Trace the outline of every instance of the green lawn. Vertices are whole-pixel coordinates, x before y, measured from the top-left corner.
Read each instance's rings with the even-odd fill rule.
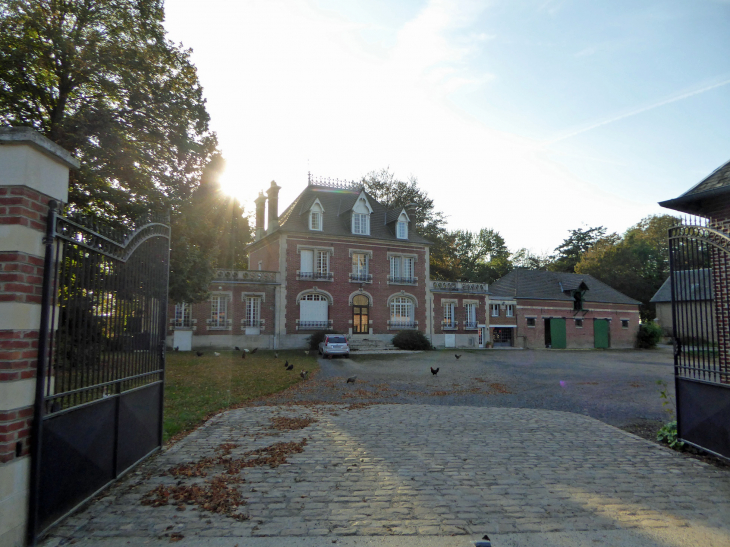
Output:
[[[299,374],[302,369],[313,372],[319,368],[315,351],[307,356],[303,350],[279,351],[278,359],[274,357],[274,352],[259,350],[254,355],[248,354],[245,360],[241,358],[241,352],[221,351],[217,358],[212,351],[206,351],[202,357],[197,357],[195,352],[168,352],[166,363],[166,380],[164,410],[164,442],[176,435],[195,428],[208,416],[217,412],[256,398],[281,391],[301,381]],[[295,368],[292,372],[285,371],[284,364],[287,359]]]

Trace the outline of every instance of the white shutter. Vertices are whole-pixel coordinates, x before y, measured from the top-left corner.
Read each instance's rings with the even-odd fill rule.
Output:
[[[328,302],[325,300],[320,301],[302,300],[300,302],[300,321],[328,321]]]
[[[301,250],[301,259],[300,272],[308,272],[310,273],[314,271],[314,254],[312,250]]]

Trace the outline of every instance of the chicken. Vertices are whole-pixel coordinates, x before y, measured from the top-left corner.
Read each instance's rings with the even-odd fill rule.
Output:
[[[274,356],[277,360],[279,356],[278,352],[275,352]]]
[[[431,372],[434,376],[437,375],[440,369],[440,367],[435,369],[432,367],[430,367]]]
[[[294,366],[293,364],[286,367],[287,372],[288,371],[289,371],[293,370]]]
[[[457,360],[460,359],[461,355],[459,355],[455,354],[455,357]]]
[[[196,356],[200,357],[204,355],[204,353],[200,351],[196,351]]]
[[[306,350],[304,351],[305,355],[309,355],[310,351],[308,350]]]
[[[241,351],[239,347],[237,346],[233,348],[235,349],[233,350],[237,351]]]
[[[284,365],[286,369],[289,365],[288,360],[286,360]]]
[[[251,352],[251,354],[253,354],[257,352],[258,348],[257,346],[256,348],[254,348]]]
[[[306,380],[308,376],[308,371],[302,370],[300,373],[301,378]]]
[[[246,354],[244,351],[242,354],[242,359],[245,359],[246,358]]]
[[[354,384],[358,376],[348,377],[346,383],[352,383]]]
[[[214,355],[215,357],[219,357],[221,354],[218,352],[214,352]]]
[[[179,346],[175,346],[177,347],[174,347],[174,351],[176,352],[179,351]]]

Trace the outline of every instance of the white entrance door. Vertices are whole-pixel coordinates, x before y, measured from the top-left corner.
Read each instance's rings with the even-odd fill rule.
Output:
[[[484,348],[485,346],[486,330],[486,325],[478,325],[478,347],[480,348]]]

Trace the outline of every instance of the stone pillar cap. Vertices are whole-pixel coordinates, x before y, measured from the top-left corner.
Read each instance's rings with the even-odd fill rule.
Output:
[[[8,144],[27,144],[39,151],[71,169],[77,170],[80,166],[80,162],[69,152],[49,139],[30,127],[5,127],[0,129],[0,146]]]

